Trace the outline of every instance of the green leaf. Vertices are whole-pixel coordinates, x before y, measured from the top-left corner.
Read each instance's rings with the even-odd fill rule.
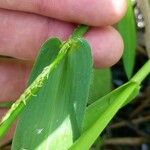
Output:
[[[118,24],[118,29],[121,34],[123,38],[125,48],[124,46],[124,48],[123,61],[125,70],[128,77],[128,78],[132,78],[130,77],[132,76],[135,62],[136,48],[136,29],[134,13],[133,11],[132,4],[131,0],[128,0],[128,8],[127,12],[125,16]]]
[[[121,108],[130,102],[139,92],[141,82],[150,74],[150,60],[148,60],[143,66],[134,76],[129,82],[110,93],[102,98],[101,98],[94,103],[89,106],[86,110],[84,121],[83,133],[82,134],[70,148],[72,150],[84,149],[85,150],[89,149],[94,142],[104,129],[113,117],[118,111]]]
[[[26,107],[24,112],[21,114],[15,135],[12,149],[16,150],[25,149],[33,149],[38,150],[45,149],[43,150],[55,149],[53,150],[59,149],[64,150],[71,146],[74,141],[79,137],[83,123],[83,118],[87,102],[89,90],[92,71],[92,66],[91,51],[89,45],[82,39],[76,39],[73,44],[70,48],[67,54],[61,61],[55,69],[50,75],[47,82],[43,86],[39,92]],[[29,83],[31,83],[38,74],[37,72],[39,68],[43,67],[47,64],[49,60],[45,60],[46,55],[41,55],[37,60],[37,62],[34,67]],[[44,60],[44,65],[42,64]]]
[[[84,119],[84,122],[83,131],[87,130],[100,116],[113,102],[116,97],[125,90],[125,89],[130,83],[130,82],[126,84],[113,91],[101,98],[96,101],[92,104],[87,107]],[[127,97],[126,101],[123,106],[125,105],[137,96],[138,92],[136,88],[135,92],[132,93],[131,96]]]
[[[82,134],[70,148],[70,150],[80,150],[78,149],[88,150],[92,145],[99,135],[104,129],[108,124],[110,121],[118,111],[125,103],[127,100],[139,92],[139,88],[138,84],[133,82],[129,82],[128,84],[122,87],[119,91],[114,93],[114,92],[110,94],[105,97],[107,101],[110,101],[108,106],[108,102],[106,107],[103,102],[102,105],[103,105],[102,107],[98,109],[93,109],[94,107],[98,108],[97,106],[93,106],[94,105],[93,103],[90,109],[89,107],[87,111],[90,111],[91,114],[87,114],[90,115],[87,117],[92,117],[89,119],[92,119],[91,124],[89,122],[88,125],[90,124],[90,126],[88,126],[84,129]],[[101,111],[98,110],[103,108],[104,105],[105,106],[105,110]],[[96,118],[96,120],[94,120],[91,118]],[[101,101],[100,99],[99,103]]]
[[[60,48],[62,43],[61,42],[58,38],[51,38],[49,39],[45,42],[44,43],[42,46],[37,58],[32,69],[32,71],[28,82],[28,86],[31,85],[31,84],[37,77],[42,71],[42,70],[52,62],[53,62],[57,55],[58,55],[59,51]]]
[[[94,102],[98,99],[102,97],[110,92],[112,88],[111,77],[111,73],[110,69],[94,69],[93,72],[92,85],[91,83],[89,98],[88,103],[90,104]]]
[[[42,71],[30,86],[26,88],[23,94],[16,100],[8,111],[2,118],[0,122],[0,138],[1,138],[5,135],[7,131],[18,116],[23,110],[28,103],[32,98],[35,94],[36,95],[41,88],[48,79],[49,76],[57,66],[60,62],[66,55],[68,51],[72,45],[75,41],[74,37],[75,38],[79,38],[79,36],[83,36],[88,30],[88,26],[81,25],[80,27],[79,25],[73,33],[74,36],[72,36],[66,41],[61,44],[61,47],[59,52],[57,56],[54,61],[44,68]],[[55,45],[55,42],[54,43]]]
[[[39,75],[31,86],[27,88],[24,92],[16,101],[11,107],[4,117],[2,119],[0,123],[0,138],[2,138],[6,133],[9,128],[20,112],[25,108],[26,104],[30,101],[34,94],[36,94],[40,88],[41,88],[43,83],[47,80],[47,76],[49,76],[49,75],[57,64],[58,63],[57,61],[67,53],[65,52],[60,52],[62,53],[58,55],[56,61],[53,61],[53,63],[44,69],[40,75]],[[59,52],[58,51],[61,45],[61,42],[57,39],[50,39],[52,40],[48,40],[44,45],[45,47],[49,42],[51,43],[49,48],[52,49],[55,55],[56,56],[55,52]],[[51,55],[50,58],[51,62],[53,60],[53,56],[51,60]]]

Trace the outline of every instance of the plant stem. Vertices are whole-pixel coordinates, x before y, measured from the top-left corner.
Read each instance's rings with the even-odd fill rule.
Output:
[[[53,70],[57,68],[57,66],[66,55],[68,51],[72,45],[73,43],[74,45],[75,39],[73,38],[77,37],[81,37],[88,31],[88,27],[84,25],[81,25],[77,27],[77,28],[73,33],[71,37],[64,43],[63,43],[61,48],[56,58],[51,64],[44,68],[42,72],[34,81],[25,91],[20,97],[12,106],[10,109],[2,119],[0,123],[0,138],[2,138],[5,134],[13,122],[22,111],[25,107],[27,102],[28,103],[32,98],[32,97],[36,95],[43,85],[48,79],[49,76]]]
[[[139,71],[132,77],[131,81],[138,83],[140,85],[143,80],[150,74],[150,58]]]
[[[85,25],[79,25],[74,31],[71,36],[71,38],[74,38],[83,37],[85,33],[89,30],[89,26]]]

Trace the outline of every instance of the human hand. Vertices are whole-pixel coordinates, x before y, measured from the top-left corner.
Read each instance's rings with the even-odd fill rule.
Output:
[[[0,101],[5,101],[15,99],[21,94],[24,89],[33,63],[40,47],[43,42],[49,37],[57,36],[64,40],[71,34],[76,25],[72,23],[87,24],[93,26],[89,32],[84,36],[89,42],[91,46],[93,51],[94,65],[96,67],[107,67],[112,65],[118,61],[121,56],[123,47],[123,43],[121,38],[117,31],[111,26],[121,19],[125,13],[126,7],[126,0],[80,0],[82,1],[74,0],[29,0],[31,1],[23,0],[0,0],[0,55],[13,57],[13,59],[0,58],[0,63]],[[3,114],[1,111],[0,116]]]

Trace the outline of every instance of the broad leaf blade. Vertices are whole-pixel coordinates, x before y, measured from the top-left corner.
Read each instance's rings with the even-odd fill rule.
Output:
[[[8,129],[12,124],[17,117],[20,112],[22,112],[26,105],[31,99],[33,97],[33,93],[36,94],[38,90],[42,87],[37,84],[44,82],[48,79],[45,76],[44,78],[42,73],[42,77],[41,75],[38,76],[36,80],[30,88],[27,88],[21,96],[14,102],[12,106],[6,114],[2,119],[0,123],[0,138],[2,138],[6,133]],[[49,56],[49,60],[50,61],[54,60],[53,59],[58,53],[59,48],[61,44],[60,40],[56,39],[57,38],[53,38],[45,42],[43,47],[47,47],[47,49],[45,50],[44,51],[42,47],[41,53],[48,53],[46,51],[47,50],[52,49],[53,55],[50,56],[49,54],[51,54],[52,52],[49,52],[48,54]],[[48,70],[41,70],[44,74],[47,73],[47,75],[50,73],[48,68]],[[43,60],[43,64],[44,62],[45,60]],[[43,58],[45,59],[47,57]],[[39,71],[41,69],[40,67]],[[49,64],[48,65],[51,63],[49,62]],[[51,67],[50,65],[49,68]],[[41,55],[43,54],[39,54]],[[33,74],[32,76],[34,76]],[[42,78],[42,82],[41,81]]]
[[[110,92],[112,88],[111,77],[111,73],[110,69],[94,69],[93,72],[92,85],[91,83],[90,90],[88,104],[90,104],[96,101],[97,100]]]
[[[132,4],[131,0],[128,0],[128,8],[127,12],[125,16],[118,24],[118,29],[121,34],[123,38],[125,48],[124,46],[124,48],[123,61],[125,70],[128,77],[128,78],[132,78],[130,77],[132,76],[135,62],[136,48],[136,28],[134,14],[132,6]]]
[[[42,87],[37,96],[34,97],[27,106],[25,110],[22,114],[19,121],[13,143],[13,148],[11,148],[15,150],[26,149],[35,149],[39,150],[43,149],[47,150],[52,149],[60,149],[64,150],[71,146],[73,142],[80,134],[84,112],[86,107],[89,90],[92,68],[91,51],[89,46],[84,40],[80,39],[75,42],[70,49],[66,57],[62,60],[49,77],[48,82]],[[33,74],[35,74],[38,69],[39,65],[35,65]],[[30,83],[35,78],[31,75]],[[41,60],[40,58],[37,59]]]
[[[137,84],[132,82],[129,83],[129,84],[125,86],[122,92],[118,93],[116,94],[118,95],[113,95],[113,94],[109,97],[112,102],[105,110],[97,119],[90,127],[86,129],[77,141],[71,146],[70,150],[76,150],[81,149],[88,150],[92,145],[99,135],[104,129],[110,121],[118,111],[124,104],[128,98],[132,96],[133,92],[135,95],[139,89]],[[95,113],[97,113],[96,111]]]
[[[87,130],[103,113],[113,102],[114,100],[115,99],[111,97],[116,97],[126,89],[126,87],[131,83],[128,83],[111,92],[105,96],[99,99],[92,104],[87,107],[84,119],[83,131]],[[123,105],[123,106],[127,104],[132,100],[138,95],[138,91],[136,88],[135,91],[130,95],[132,96],[127,96],[126,102]]]
[[[51,38],[49,39],[43,44],[36,60],[33,67],[28,83],[28,86],[35,80],[38,75],[42,72],[43,68],[50,64],[56,57],[58,54],[59,50],[61,46],[61,41],[57,38]]]

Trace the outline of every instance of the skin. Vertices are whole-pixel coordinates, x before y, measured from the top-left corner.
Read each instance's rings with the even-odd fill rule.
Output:
[[[80,3],[76,0],[22,0],[20,3],[20,0],[0,0],[0,55],[14,57],[12,58],[0,58],[0,101],[6,101],[13,100],[17,99],[24,89],[30,72],[36,56],[41,45],[45,40],[49,37],[57,36],[63,40],[67,39],[75,27],[75,23],[80,24],[78,23],[87,24],[92,26],[89,32],[85,36],[86,40],[91,44],[94,61],[94,67],[100,68],[109,67],[116,63],[120,58],[122,54],[123,47],[123,43],[119,33],[111,26],[118,22],[124,15],[126,11],[126,0],[81,0]],[[0,112],[0,118],[5,111],[5,110]],[[6,140],[10,139],[11,135],[7,135]]]

